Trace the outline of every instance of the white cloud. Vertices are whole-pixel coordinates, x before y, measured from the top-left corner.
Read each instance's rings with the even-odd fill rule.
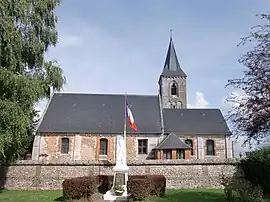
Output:
[[[59,39],[59,45],[57,45],[61,48],[71,47],[75,47],[80,46],[82,42],[82,38],[78,36],[72,35],[64,35],[60,38]]]
[[[241,89],[237,89],[229,93],[229,95],[222,98],[221,103],[222,109],[227,112],[232,109],[236,107],[239,107],[239,104],[244,101],[247,97],[246,93],[242,90]],[[234,101],[231,100],[232,97]]]
[[[195,104],[187,104],[187,107],[190,108],[207,108],[209,104],[206,100],[203,93],[201,92],[196,92],[196,97]]]

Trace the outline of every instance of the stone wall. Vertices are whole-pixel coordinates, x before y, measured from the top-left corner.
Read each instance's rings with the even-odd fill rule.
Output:
[[[11,189],[61,189],[62,181],[67,178],[92,175],[112,175],[112,169],[115,162],[107,161],[74,161],[66,163],[63,161],[18,161],[18,162],[8,166],[0,166],[0,184],[6,188]],[[230,176],[241,176],[237,169],[233,160],[222,161],[212,160],[192,160],[188,161],[180,160],[172,161],[168,160],[164,161],[160,160],[148,160],[143,163],[138,161],[129,162],[130,172],[131,175],[153,174],[160,174],[165,175],[167,182],[167,188],[218,188],[222,187],[221,182],[221,175]]]

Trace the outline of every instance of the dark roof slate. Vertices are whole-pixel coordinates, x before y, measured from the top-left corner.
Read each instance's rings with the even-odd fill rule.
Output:
[[[108,94],[83,94],[61,93],[54,94],[37,132],[43,132],[92,133],[123,133],[124,123],[124,95]],[[142,132],[145,133],[161,133],[160,109],[158,96],[146,95],[148,96],[140,95],[128,95],[127,100],[132,112],[138,129],[138,133]],[[127,133],[133,132],[127,125]]]
[[[38,128],[37,132],[44,132],[81,133],[99,133],[104,134],[123,133],[124,115],[124,95],[108,94],[83,94],[61,93],[54,94],[46,112]],[[218,109],[163,109],[164,131],[167,133],[173,132],[177,135],[224,134],[230,135],[231,133],[220,110]],[[127,98],[129,105],[133,113],[136,124],[138,129],[138,133],[146,133],[150,134],[157,133],[162,134],[159,101],[158,96],[150,95],[128,95]],[[133,131],[127,126],[127,132],[132,133]]]
[[[181,68],[178,60],[177,56],[172,39],[171,37],[169,45],[165,62],[162,74],[160,75],[163,76],[169,77],[173,76],[176,76],[187,77],[187,76]]]
[[[162,141],[155,149],[187,149],[191,148],[191,147],[178,138],[174,133],[171,133],[165,137]]]
[[[185,135],[214,134],[225,134],[230,135],[231,133],[221,112],[219,109],[163,109],[164,128],[165,132],[174,132],[178,135]]]

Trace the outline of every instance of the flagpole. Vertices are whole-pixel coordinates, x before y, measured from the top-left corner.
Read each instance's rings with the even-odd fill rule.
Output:
[[[127,123],[126,125],[127,115],[127,95],[125,92],[124,103],[124,115],[125,113],[124,118],[124,138],[126,138],[126,133],[127,125],[126,127]]]
[[[126,166],[126,138],[127,122],[127,93],[125,93],[124,102],[124,106],[125,104],[124,109],[125,114],[124,117],[125,117],[124,120],[124,129],[123,140],[124,146],[123,144],[124,148],[124,152],[123,150],[124,154],[124,158],[123,161],[125,162],[123,162]]]

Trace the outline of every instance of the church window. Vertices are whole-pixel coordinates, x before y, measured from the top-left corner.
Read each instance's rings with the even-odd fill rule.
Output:
[[[176,150],[176,159],[185,159],[185,150],[181,149],[177,149],[179,150]]]
[[[213,156],[215,155],[214,145],[214,141],[212,140],[207,140],[206,143],[206,155]]]
[[[168,149],[164,149],[166,150],[163,150],[163,159],[172,159],[172,150]]]
[[[62,138],[61,141],[61,153],[64,154],[68,154],[69,150],[69,138]]]
[[[172,102],[171,104],[171,108],[175,109],[176,107],[176,103]]]
[[[147,152],[148,148],[147,149],[148,145],[148,140],[146,139],[139,139],[138,142],[138,154],[145,154],[149,153]]]
[[[173,83],[171,87],[171,95],[177,95],[177,87],[175,83]]]
[[[100,150],[99,154],[102,155],[107,155],[108,145],[108,140],[105,138],[101,138],[100,141]]]
[[[193,141],[191,139],[187,139],[186,138],[185,143],[191,147],[191,155],[195,155],[193,153]]]

